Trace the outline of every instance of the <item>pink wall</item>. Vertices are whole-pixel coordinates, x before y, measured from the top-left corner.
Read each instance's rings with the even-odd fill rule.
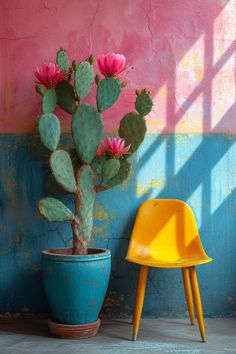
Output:
[[[126,111],[132,109],[133,95],[134,88],[148,87],[155,97],[155,106],[148,120],[149,132],[185,132],[189,133],[206,132],[236,133],[235,83],[235,27],[236,19],[235,0],[94,0],[9,0],[0,2],[1,21],[0,26],[0,65],[1,69],[0,86],[0,131],[6,133],[25,133],[34,131],[35,119],[40,110],[39,105],[40,100],[34,91],[33,67],[43,62],[54,61],[57,48],[62,47],[68,50],[71,59],[83,60],[91,53],[95,55],[112,51],[124,53],[132,67],[126,74],[129,84],[118,104],[104,115],[107,130],[113,131],[117,129],[119,120]],[[64,116],[62,120],[64,129],[68,129],[70,121],[69,116]],[[94,93],[88,100],[94,102]]]

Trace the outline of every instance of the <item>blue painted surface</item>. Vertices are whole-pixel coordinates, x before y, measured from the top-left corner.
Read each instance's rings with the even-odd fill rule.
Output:
[[[122,186],[99,194],[96,202],[95,213],[94,235],[91,243],[92,247],[107,247],[111,249],[112,257],[112,274],[104,310],[107,316],[127,316],[131,313],[138,271],[136,266],[128,263],[124,260],[136,211],[141,202],[152,197],[177,198],[187,201],[194,210],[203,244],[207,253],[214,258],[214,262],[199,267],[198,271],[204,311],[207,316],[226,315],[236,315],[236,195],[235,191],[236,179],[236,135],[172,135],[148,136],[138,153],[132,157],[134,168],[132,177],[129,182]],[[69,225],[49,223],[39,218],[36,207],[38,199],[45,195],[44,181],[48,173],[48,168],[32,154],[28,146],[30,136],[12,136],[2,135],[0,139],[1,153],[0,188],[0,288],[1,292],[0,303],[0,312],[28,312],[39,313],[48,311],[48,306],[43,288],[40,270],[41,249],[71,245],[71,233]],[[181,275],[178,270],[166,270],[152,269],[149,275],[148,285],[143,314],[150,317],[163,315],[172,316],[182,316],[186,314]],[[70,196],[61,198],[69,207],[71,201]]]
[[[53,316],[53,320],[58,323],[69,324],[81,324],[92,323],[97,321],[107,291],[111,268],[111,256],[110,251],[104,251],[100,253],[81,256],[75,256],[60,254],[55,254],[50,250],[42,252],[42,262],[43,280],[47,296]],[[99,250],[94,251],[99,252]]]

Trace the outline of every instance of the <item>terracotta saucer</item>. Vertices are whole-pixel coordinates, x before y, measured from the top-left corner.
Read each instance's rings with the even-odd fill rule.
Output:
[[[99,319],[95,322],[86,324],[76,325],[61,324],[55,322],[50,319],[48,322],[48,325],[51,332],[52,333],[56,336],[61,338],[72,339],[82,339],[91,337],[96,335],[98,331],[100,324],[100,319]]]

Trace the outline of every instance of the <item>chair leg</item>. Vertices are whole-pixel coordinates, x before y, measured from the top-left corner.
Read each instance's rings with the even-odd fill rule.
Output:
[[[133,318],[133,338],[132,336],[133,341],[135,341],[137,337],[142,311],[144,300],[148,270],[148,266],[141,266],[140,269],[139,276],[136,293],[134,309]]]
[[[186,301],[190,319],[191,325],[193,325],[195,324],[194,315],[194,311],[192,293],[190,281],[189,274],[189,269],[187,268],[182,268],[183,283],[184,285]]]
[[[199,328],[201,335],[202,342],[205,342],[206,340],[204,324],[204,320],[202,311],[202,307],[200,294],[197,277],[196,271],[195,267],[190,267],[189,270],[190,279],[193,297],[196,313],[197,318],[198,320]]]

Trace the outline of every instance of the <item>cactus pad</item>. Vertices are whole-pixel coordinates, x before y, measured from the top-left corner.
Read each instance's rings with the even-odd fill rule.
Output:
[[[62,150],[57,150],[52,153],[50,159],[50,164],[52,172],[57,182],[67,191],[73,193],[75,192],[77,188],[76,184],[72,162],[70,156],[66,151]]]
[[[65,70],[67,73],[69,69],[69,61],[66,51],[62,49],[60,49],[57,53],[57,60],[56,58],[57,63],[60,67],[61,70]]]
[[[103,155],[102,157],[95,157],[91,164],[91,168],[92,168],[95,174],[100,175],[101,173],[103,164],[105,159]]]
[[[54,89],[47,89],[43,95],[42,106],[43,113],[50,113],[54,112],[55,108],[56,108],[57,100],[56,93]]]
[[[63,81],[56,86],[57,103],[59,106],[61,108],[68,113],[73,114],[75,110],[75,100],[73,86],[67,81]]]
[[[56,222],[60,222],[71,221],[75,218],[73,214],[63,203],[56,199],[51,197],[47,197],[42,199],[39,201],[39,213],[49,221]]]
[[[120,95],[121,91],[120,83],[118,79],[110,77],[106,77],[105,79],[101,80],[98,82],[97,91],[97,106],[99,111],[101,112],[111,107],[118,99]]]
[[[93,107],[87,104],[80,104],[73,117],[72,122],[72,133],[75,146],[78,155],[80,160],[84,163],[90,164],[92,161],[96,153],[98,145],[101,139],[102,135],[103,123],[100,115],[98,111]]]
[[[59,142],[61,131],[60,127],[60,123],[57,117],[53,113],[49,113],[47,114],[43,114],[40,118],[38,124],[38,128],[41,139],[42,142],[45,147],[51,151],[52,151],[56,150]]]
[[[79,228],[84,240],[88,241],[90,239],[92,230],[93,222],[93,210],[95,198],[96,194],[94,188],[94,176],[91,167],[87,165],[83,165],[80,169],[77,178],[77,182],[79,189],[81,193],[81,198],[80,207],[77,213],[80,221]]]
[[[105,161],[102,167],[101,176],[102,174],[102,185],[109,183],[109,182],[118,172],[120,168],[120,161],[117,159],[110,159]]]
[[[149,114],[151,111],[153,106],[153,102],[152,97],[150,93],[145,91],[146,90],[142,90],[141,93],[137,94],[137,97],[135,103],[135,107],[138,113],[143,116]]]
[[[90,91],[93,82],[94,76],[93,71],[93,67],[88,61],[84,61],[79,64],[76,70],[75,75],[75,86],[76,92],[79,98],[82,99],[86,96],[87,96]]]
[[[104,182],[102,183],[103,187],[108,188],[110,188],[115,187],[115,186],[125,182],[129,177],[131,172],[131,164],[125,159],[120,161],[120,168],[117,174],[111,179],[106,182]]]
[[[131,149],[130,147],[129,153],[133,153],[138,149],[139,145],[143,142],[146,132],[146,124],[144,118],[138,114],[134,112],[130,112],[122,118],[121,122],[120,120],[119,135],[120,137],[125,139],[127,145],[131,144]]]

